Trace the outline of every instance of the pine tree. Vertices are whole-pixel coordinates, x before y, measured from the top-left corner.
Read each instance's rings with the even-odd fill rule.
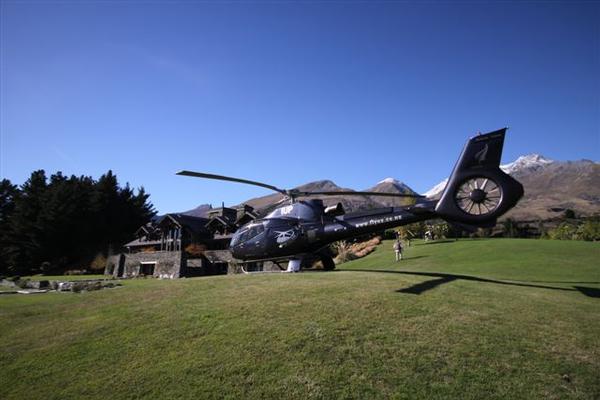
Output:
[[[111,243],[116,249],[132,238],[135,229],[150,220],[155,213],[147,195],[142,187],[136,193],[127,185],[123,188],[119,187],[116,176],[110,170],[97,181],[85,176],[67,178],[59,171],[48,180],[43,169],[32,173],[30,178],[19,189],[5,180],[0,184],[0,237],[2,248],[0,264],[1,272],[18,273],[28,273],[40,271],[42,264],[58,271],[73,267],[80,269],[87,267],[98,253],[106,254]],[[15,267],[7,272],[9,266]]]
[[[9,179],[3,179],[0,183],[0,274],[5,274],[8,272],[10,251],[13,247],[10,242],[11,238],[10,225],[10,219],[14,211],[16,198],[18,197],[19,193],[17,186],[12,184]]]

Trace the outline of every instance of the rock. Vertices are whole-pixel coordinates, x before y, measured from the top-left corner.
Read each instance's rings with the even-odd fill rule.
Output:
[[[57,290],[60,291],[71,291],[73,287],[73,283],[71,282],[58,282]]]
[[[40,287],[40,282],[38,281],[34,281],[32,280],[27,282],[27,288],[30,289],[39,289]]]
[[[6,279],[2,279],[4,280],[0,280],[0,285],[3,286],[13,288],[17,287],[16,283],[12,280]]]
[[[33,294],[46,293],[47,291],[48,290],[31,289],[27,289],[25,290],[21,290],[17,291],[17,293],[22,294]]]
[[[78,293],[85,289],[86,285],[86,283],[82,282],[74,282],[71,287],[71,291]]]
[[[110,282],[104,282],[101,280],[87,280],[83,281],[67,281],[63,282],[59,281],[26,281],[27,286],[26,290],[41,290],[45,291],[54,290],[62,292],[72,291],[78,293],[82,291],[91,291],[100,290],[104,288],[110,288],[118,286],[122,286],[118,283]]]
[[[39,283],[39,289],[46,289],[50,288],[50,282],[47,280],[40,280]]]
[[[25,288],[27,283],[27,280],[18,278],[20,279],[15,280],[14,282],[17,287],[21,288]]]

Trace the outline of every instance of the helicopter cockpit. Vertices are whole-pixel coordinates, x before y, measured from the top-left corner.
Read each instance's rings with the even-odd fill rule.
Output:
[[[233,255],[238,258],[262,258],[268,249],[271,253],[284,252],[291,246],[296,246],[302,240],[304,229],[321,220],[324,211],[323,202],[319,200],[298,201],[289,205],[277,208],[262,219],[250,223],[240,228],[233,236],[230,246]]]
[[[256,237],[265,231],[264,223],[252,223],[243,228],[232,237],[231,246],[235,246],[242,243],[246,242]]]

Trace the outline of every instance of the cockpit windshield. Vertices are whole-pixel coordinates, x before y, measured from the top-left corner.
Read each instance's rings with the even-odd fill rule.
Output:
[[[289,218],[305,220],[311,220],[315,218],[315,212],[313,208],[301,202],[299,202],[290,205],[278,208],[268,214],[265,218]]]
[[[262,223],[261,224],[251,225],[245,228],[234,236],[230,245],[234,246],[238,244],[243,243],[253,238],[263,232],[265,229]]]

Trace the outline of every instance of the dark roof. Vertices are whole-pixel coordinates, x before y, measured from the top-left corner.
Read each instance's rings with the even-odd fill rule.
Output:
[[[136,230],[135,234],[139,234],[140,232],[143,234],[147,234],[152,232],[156,229],[156,225],[152,222],[148,222]]]
[[[249,221],[256,220],[258,217],[259,216],[255,213],[251,211],[247,211],[239,217],[236,221],[236,224],[238,224],[242,221]]]
[[[253,211],[254,209],[255,208],[249,205],[244,203],[244,204],[237,206],[235,209],[239,211]]]
[[[234,225],[229,221],[227,219],[220,216],[216,216],[216,217],[210,219],[205,225],[207,227],[214,224],[216,222],[215,221],[219,223],[224,226],[229,227],[233,227]]]
[[[180,227],[186,228],[191,231],[195,233],[209,233],[205,227],[205,226],[209,219],[198,217],[182,214],[168,214],[160,221],[159,225],[163,225],[169,223],[174,223]]]

